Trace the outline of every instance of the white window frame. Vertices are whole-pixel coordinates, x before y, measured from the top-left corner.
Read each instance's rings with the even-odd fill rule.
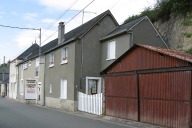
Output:
[[[39,68],[40,60],[39,62],[40,58],[38,58],[40,57],[36,58],[36,62],[35,71],[35,78],[38,78],[39,76],[39,72],[40,68],[39,70],[40,66]],[[37,74],[37,72],[38,72],[38,73]]]
[[[51,95],[52,91],[52,84],[50,82],[49,92]]]
[[[67,99],[67,80],[65,79],[61,79],[60,84],[60,98],[63,99]]]
[[[24,63],[26,64],[23,64],[23,68],[25,71],[28,67],[28,63]]]
[[[40,61],[38,60],[40,60],[38,56],[36,59],[36,67],[39,67],[40,62],[39,64]]]
[[[68,63],[68,47],[64,47],[63,49],[62,47],[61,54],[61,64],[65,64]]]
[[[101,77],[86,77],[86,94],[88,94],[88,86],[89,88],[88,81],[89,79],[96,80],[98,80],[97,92],[98,94],[101,93]]]
[[[54,67],[54,53],[53,52],[49,54],[49,67]]]
[[[107,59],[105,60],[112,60],[116,58],[116,41],[114,40],[109,42],[108,41],[107,48]]]

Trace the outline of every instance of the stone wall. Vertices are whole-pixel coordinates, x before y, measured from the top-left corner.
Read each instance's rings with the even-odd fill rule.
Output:
[[[72,111],[77,111],[77,106],[76,108],[77,104],[76,101],[66,100],[58,98],[46,97],[45,100],[45,105],[49,107],[55,108],[63,110],[71,111],[74,112]]]
[[[192,32],[192,26],[185,26],[182,24],[184,20],[184,17],[182,16],[171,16],[169,20],[169,21],[164,22],[160,21],[155,22],[154,24],[157,29],[158,30],[165,41],[169,46],[172,49],[183,50],[185,51],[191,48],[192,48],[192,37],[186,38],[183,34],[187,32]]]

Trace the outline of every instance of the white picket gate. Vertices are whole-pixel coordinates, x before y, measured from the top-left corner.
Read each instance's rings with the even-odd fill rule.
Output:
[[[102,93],[93,95],[89,95],[79,92],[78,93],[78,110],[81,111],[90,113],[98,115],[101,115],[102,113]]]

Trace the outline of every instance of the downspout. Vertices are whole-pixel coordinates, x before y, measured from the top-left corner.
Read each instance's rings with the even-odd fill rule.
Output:
[[[41,105],[45,106],[45,91],[46,93],[45,88],[45,82],[46,68],[46,55],[44,58],[44,78],[43,82],[44,80],[43,85],[43,90],[44,88],[43,93],[44,91],[43,98],[43,104]]]
[[[83,73],[83,64],[84,62],[83,59],[84,61],[83,54],[84,56],[83,52],[84,54],[83,49],[83,45],[84,41],[82,37],[81,42],[81,72],[80,85],[80,89],[82,89],[82,85]]]
[[[132,47],[134,44],[134,37],[133,32],[129,32],[127,33],[131,35],[130,47]]]
[[[19,66],[17,66],[18,74],[17,80],[17,94],[16,99],[18,99],[19,94],[18,93],[19,93],[18,89],[19,91],[20,87],[19,81],[20,83],[19,78]]]

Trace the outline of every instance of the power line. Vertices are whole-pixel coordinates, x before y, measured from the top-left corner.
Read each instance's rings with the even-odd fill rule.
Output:
[[[39,30],[41,29],[33,28],[28,28],[20,27],[10,26],[4,25],[0,25],[2,27],[10,28],[19,29],[32,30]]]
[[[93,0],[81,10],[74,16],[68,21],[65,23],[65,25],[69,23],[71,21],[84,10],[91,4],[96,0]],[[57,33],[58,30],[56,31],[42,42],[43,43],[53,36],[56,32]]]
[[[57,23],[58,20],[62,18],[60,17],[63,17],[72,7],[76,4],[78,0],[75,0],[70,6],[69,8],[65,10],[65,12],[60,15],[53,24],[47,27],[48,31],[55,23]]]
[[[72,20],[84,10],[86,9],[84,8],[86,8],[96,0],[92,0],[90,3],[81,10],[73,17],[67,22],[66,22],[65,26],[67,24]]]

